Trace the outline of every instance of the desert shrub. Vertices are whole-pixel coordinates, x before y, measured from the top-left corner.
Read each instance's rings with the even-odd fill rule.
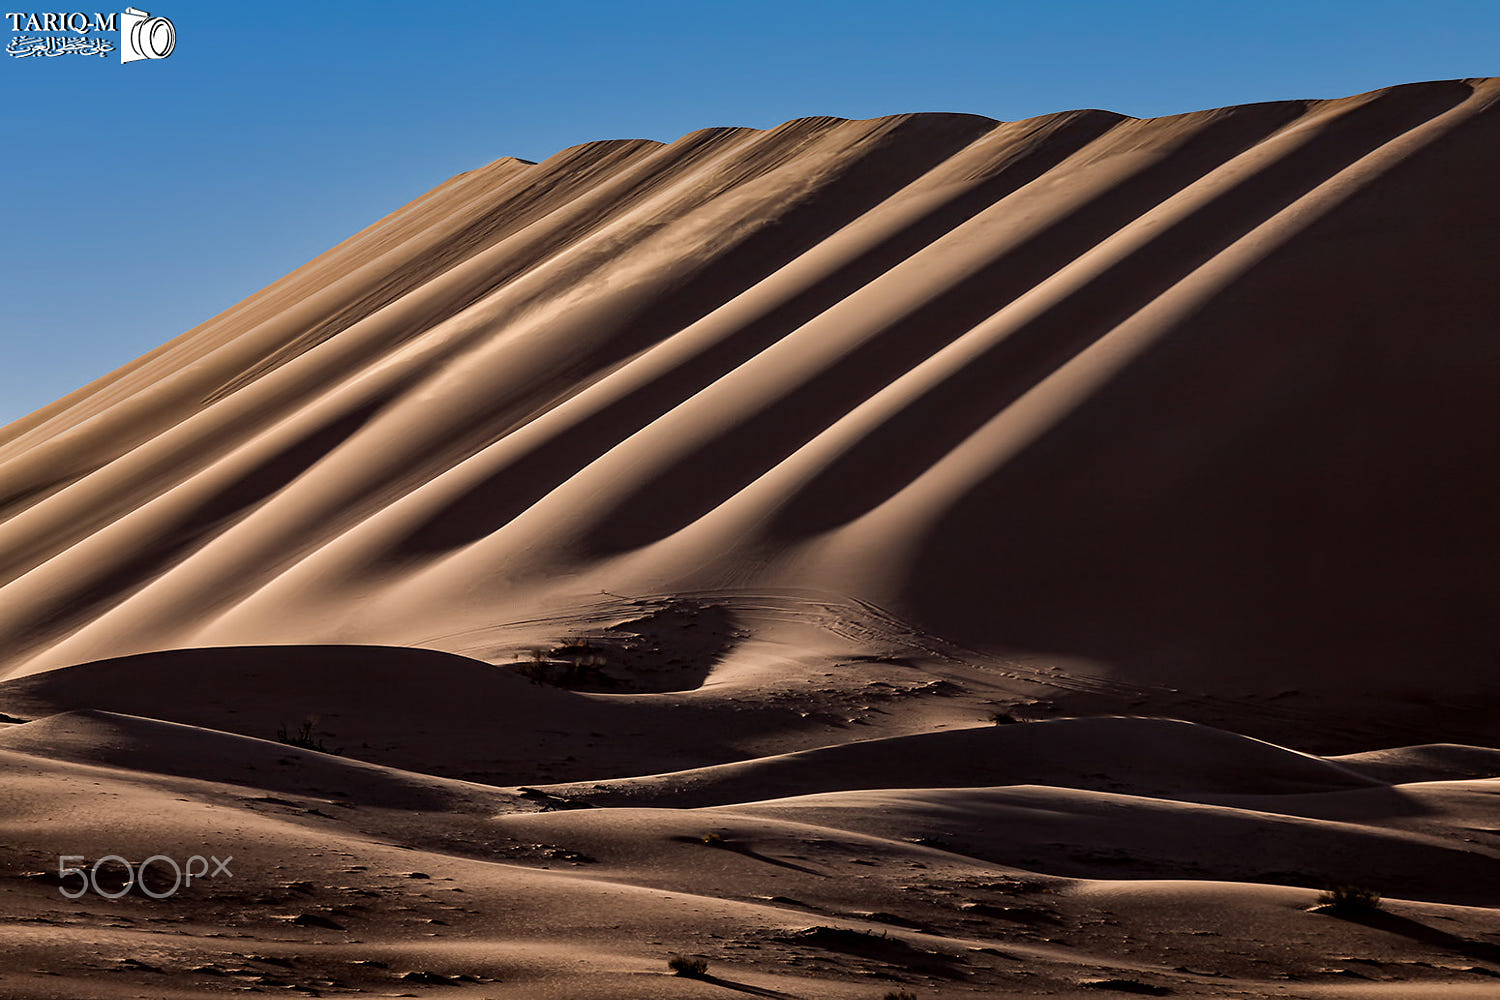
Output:
[[[709,963],[703,958],[692,958],[681,955],[672,955],[668,960],[667,964],[675,975],[688,978],[705,978]]]
[[[1318,907],[1328,912],[1339,913],[1366,913],[1379,909],[1381,904],[1381,896],[1379,892],[1365,887],[1346,884],[1337,884],[1331,886],[1318,896]]]
[[[996,725],[1011,724],[1016,724],[1021,721],[1009,712],[997,710],[989,713],[987,720]]]
[[[570,639],[550,651],[553,658],[566,660],[582,666],[591,666],[598,667],[606,665],[609,659],[608,650],[585,639]]]
[[[600,665],[608,661],[602,654],[581,654],[580,649],[595,649],[587,644],[571,644],[559,647],[549,654],[540,649],[531,650],[531,660],[522,661],[514,665],[515,671],[535,684],[543,684],[569,689],[581,686],[610,686],[611,678],[600,669]]]
[[[309,717],[293,732],[289,731],[285,723],[279,725],[275,738],[283,744],[335,755],[342,755],[342,748],[335,750],[327,747],[322,736],[314,733],[318,719]]]
[[[552,674],[550,666],[544,658],[541,649],[532,650],[532,659],[517,663],[514,668],[517,673],[529,680],[534,684],[550,683]]]

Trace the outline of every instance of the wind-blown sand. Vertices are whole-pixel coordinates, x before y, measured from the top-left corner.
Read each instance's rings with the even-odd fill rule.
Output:
[[[455,178],[212,320],[0,434],[0,997],[207,997],[232,992],[555,998],[1092,996],[1472,998],[1500,997],[1500,546],[1494,428],[1500,425],[1500,80],[1414,84],[1338,100],[1261,104],[1148,120],[1086,110],[1012,123],[947,113],[704,130],[675,141],[591,142],[535,164],[508,158]],[[154,900],[163,868],[119,899],[64,897],[58,867],[105,857],[228,858],[230,870]],[[1379,910],[1317,911],[1320,890],[1341,883],[1382,892]],[[671,975],[671,954],[707,959],[707,980]]]

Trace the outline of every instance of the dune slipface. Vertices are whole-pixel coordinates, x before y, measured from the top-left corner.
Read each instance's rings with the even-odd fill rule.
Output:
[[[487,986],[512,997],[697,997],[664,963],[669,950],[710,958],[720,985],[763,996],[995,995],[1351,996],[1348,977],[1407,984],[1389,996],[1489,997],[1500,968],[1500,806],[1499,570],[1500,80],[1460,80],[1142,120],[1087,110],[1010,123],[947,113],[705,130],[671,142],[608,140],[461,174],[180,338],[0,432],[0,867],[7,874],[0,995],[217,994],[228,985],[386,993]],[[166,900],[58,898],[58,856],[184,856],[219,845],[239,859],[236,878]],[[1310,914],[1320,887],[1350,881],[1385,891],[1385,910]]]

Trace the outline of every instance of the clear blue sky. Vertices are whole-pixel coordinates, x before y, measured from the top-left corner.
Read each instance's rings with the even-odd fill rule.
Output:
[[[25,414],[196,325],[456,172],[511,154],[537,161],[566,146],[597,138],[646,137],[667,140],[709,125],[769,126],[808,114],[861,118],[908,111],[964,111],[1009,120],[1084,106],[1150,117],[1261,100],[1341,96],[1402,82],[1500,74],[1500,3],[1495,0],[1300,0],[1036,0],[721,2],[491,2],[239,4],[213,0],[137,0],[176,24],[178,47],[170,59],[120,64],[117,57],[14,58],[0,53],[0,107],[5,117],[0,175],[5,207],[0,242],[0,425]]]

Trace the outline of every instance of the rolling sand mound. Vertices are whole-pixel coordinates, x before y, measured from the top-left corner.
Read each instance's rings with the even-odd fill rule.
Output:
[[[1448,744],[1440,744],[1380,750],[1334,758],[1340,764],[1350,769],[1386,782],[1405,782],[1500,777],[1500,750],[1478,747]]]
[[[1500,968],[1500,678],[1495,675],[1500,316],[1500,80],[1464,80],[1143,120],[1087,110],[1010,123],[947,113],[703,130],[676,140],[590,142],[535,164],[509,158],[455,177],[239,305],[0,434],[0,997],[204,1000],[230,992],[627,1000],[743,995],[814,1000],[1058,996],[1493,998]],[[213,854],[234,868],[162,896],[164,864]],[[71,899],[69,865],[105,872],[101,889]],[[703,979],[670,974],[673,954],[710,963]],[[131,884],[119,866],[150,858],[158,867]]]
[[[480,800],[496,808],[501,798],[489,787],[411,773],[283,744],[133,716],[91,711],[56,715],[0,731],[0,750],[27,753],[62,761],[219,782],[234,782],[266,790],[335,798],[367,805],[406,809],[461,810]]]
[[[585,775],[647,773],[687,762],[713,762],[830,738],[828,721],[811,720],[802,705],[748,712],[733,697],[589,696],[529,682],[512,671],[437,651],[374,647],[283,647],[216,648],[145,654],[51,671],[0,684],[0,702],[14,718],[40,718],[60,713],[98,711],[146,717],[267,740],[311,722],[317,739],[354,757],[414,771],[505,785]]]
[[[544,786],[543,790],[566,799],[577,795],[593,805],[700,807],[765,798],[864,788],[899,788],[1042,784],[1075,788],[1184,796],[1293,793],[1368,787],[1379,783],[1345,767],[1248,738],[1182,722],[1155,719],[1093,718],[992,727],[855,742],[769,758],[613,782]]]
[[[1281,815],[1259,799],[1257,811],[1090,791],[1018,786],[1004,789],[939,789],[839,792],[723,807],[719,810],[865,832],[896,839],[913,839],[1003,865],[1030,868],[1046,853],[1053,859],[1049,870],[1066,875],[1108,877],[1120,868],[1172,877],[1208,877],[1309,884],[1358,883],[1379,870],[1391,895],[1491,906],[1497,903],[1497,889],[1484,873],[1493,869],[1500,852],[1466,847],[1445,830],[1443,836],[1378,829],[1370,822],[1379,812],[1367,809],[1359,824]],[[1436,810],[1444,797],[1372,792],[1388,814],[1409,806]],[[1489,805],[1487,819],[1497,818]]]
[[[1448,812],[1491,823],[1500,818],[1489,787],[1456,783],[1313,795],[1255,796],[1233,806],[1187,802],[1155,797],[1030,785],[999,788],[858,790],[737,803],[683,814],[676,810],[611,808],[501,817],[501,828],[523,837],[566,844],[606,862],[649,864],[654,833],[644,840],[625,831],[671,826],[680,839],[701,849],[701,835],[717,833],[728,850],[754,842],[754,822],[763,819],[917,845],[1014,869],[1035,871],[1043,862],[1050,873],[1107,880],[1127,869],[1133,877],[1230,880],[1316,886],[1365,882],[1377,870],[1392,896],[1484,906],[1497,904],[1497,888],[1486,875],[1500,858],[1500,850],[1468,846],[1450,821],[1433,814]],[[1408,817],[1383,829],[1380,820]]]
[[[858,790],[696,809],[600,808],[537,812],[538,800],[183,726],[101,713],[75,713],[12,726],[0,738],[8,808],[0,819],[5,905],[26,918],[6,924],[1,978],[13,996],[217,996],[227,987],[380,995],[394,993],[651,998],[703,995],[664,967],[673,951],[711,959],[711,986],[762,995],[865,999],[897,988],[932,996],[1093,996],[1101,984],[1158,995],[1323,997],[1351,980],[1441,998],[1471,996],[1500,958],[1492,878],[1500,841],[1476,845],[1473,830],[1498,823],[1492,780],[1270,795],[1225,805],[1043,786]],[[164,899],[60,901],[52,845],[77,858],[230,856],[233,876],[203,880]],[[1373,914],[1341,918],[1310,911],[1324,882],[1375,876],[1391,898]],[[257,786],[245,763],[272,772]]]

